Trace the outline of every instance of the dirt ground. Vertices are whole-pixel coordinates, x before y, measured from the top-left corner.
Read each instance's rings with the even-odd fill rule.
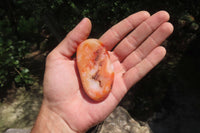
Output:
[[[26,91],[24,87],[16,88],[15,89],[10,91],[9,94],[9,96],[4,99],[2,103],[0,103],[0,132],[4,132],[6,129],[11,128],[23,128],[32,127],[37,116],[39,108],[40,108],[42,97],[42,87],[38,85],[40,84],[35,83],[30,91]]]

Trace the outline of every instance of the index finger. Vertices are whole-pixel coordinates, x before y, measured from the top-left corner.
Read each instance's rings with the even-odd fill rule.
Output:
[[[131,31],[136,28],[136,27],[150,16],[150,14],[146,11],[141,11],[139,12],[138,12],[129,16],[112,27],[99,38],[99,40],[103,43],[107,50],[112,50],[115,45],[121,40]]]

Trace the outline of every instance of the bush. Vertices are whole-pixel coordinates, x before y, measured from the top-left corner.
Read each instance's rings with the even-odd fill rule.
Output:
[[[18,85],[30,85],[32,82],[33,81],[30,75],[29,70],[28,68],[24,67],[23,62],[25,55],[29,52],[31,44],[25,40],[20,40],[20,39],[14,31],[10,21],[6,15],[3,20],[0,23],[0,30],[1,28],[0,35],[0,87],[2,88],[7,87],[5,86],[11,82],[9,81],[13,81]],[[27,21],[24,19],[20,19],[20,20],[17,26],[16,25],[17,29],[24,33],[23,34],[28,33],[25,30],[29,30],[30,28],[25,27],[25,28],[22,26],[25,22],[25,25],[31,25],[27,23],[31,21]],[[24,30],[23,29],[20,28],[24,28]]]

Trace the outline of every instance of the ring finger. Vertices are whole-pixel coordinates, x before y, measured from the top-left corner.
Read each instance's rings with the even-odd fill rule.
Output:
[[[121,61],[123,60],[141,44],[147,37],[151,34],[163,23],[169,20],[169,14],[165,11],[159,11],[150,17],[145,21],[142,23],[133,31],[125,38],[120,42],[118,46],[114,49],[114,53],[117,55],[119,60]]]

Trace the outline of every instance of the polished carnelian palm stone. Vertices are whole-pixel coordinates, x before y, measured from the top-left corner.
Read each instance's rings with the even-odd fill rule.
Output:
[[[77,60],[77,64],[79,72],[79,73],[84,90],[89,97],[95,101],[101,101],[107,97],[111,89],[114,78],[114,72],[113,67],[111,63],[109,55],[102,43],[99,40],[95,39],[88,39],[83,42],[78,46],[77,51],[77,56],[76,54]]]

